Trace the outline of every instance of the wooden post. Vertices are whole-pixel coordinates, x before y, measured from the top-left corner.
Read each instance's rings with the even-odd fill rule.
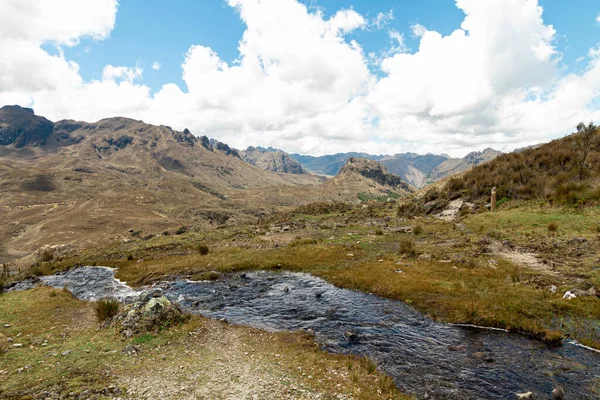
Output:
[[[494,187],[491,192],[491,210],[493,213],[496,209],[496,187]]]

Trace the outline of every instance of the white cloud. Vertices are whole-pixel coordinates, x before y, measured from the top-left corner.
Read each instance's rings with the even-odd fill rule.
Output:
[[[159,71],[161,67],[161,64],[159,62],[155,61],[154,61],[151,66],[151,69],[155,71]]]
[[[394,20],[393,10],[389,10],[387,13],[381,12],[379,12],[375,18],[373,18],[370,24],[375,28],[378,30],[380,30],[389,25],[390,21]]]
[[[130,117],[216,137],[238,147],[250,145],[276,146],[292,152],[325,153],[354,150],[382,153],[409,151],[461,154],[488,146],[506,150],[542,141],[570,132],[579,120],[600,120],[600,48],[591,49],[584,61],[588,63],[581,74],[561,75],[560,56],[554,46],[555,30],[543,22],[541,9],[535,0],[457,0],[457,6],[466,13],[462,25],[447,37],[417,24],[412,26],[412,33],[419,41],[418,49],[409,54],[402,33],[388,30],[393,45],[380,62],[382,77],[377,79],[368,69],[369,60],[360,45],[346,36],[356,30],[378,25],[351,9],[340,10],[328,19],[320,9],[313,10],[294,0],[228,0],[247,27],[240,41],[238,61],[229,65],[212,49],[200,43],[190,47],[182,62],[183,88],[168,82],[154,95],[142,82],[142,68],[106,65],[100,80],[84,81],[79,74],[79,66],[60,53],[54,57],[39,47],[43,43],[72,47],[83,37],[106,39],[114,26],[117,3],[113,0],[94,0],[81,7],[78,1],[49,0],[33,2],[10,0],[0,3],[0,105],[15,103],[34,107],[37,113],[53,119],[70,118],[92,121],[118,115]]]
[[[417,38],[423,37],[427,31],[427,28],[422,25],[417,23],[411,26],[411,29],[414,37]]]
[[[596,22],[599,23],[600,23],[600,13],[599,13],[596,18]]]

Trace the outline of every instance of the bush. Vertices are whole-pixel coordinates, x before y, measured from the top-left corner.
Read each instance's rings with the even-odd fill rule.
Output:
[[[176,235],[180,235],[186,233],[188,230],[189,229],[185,226],[183,226],[179,228],[175,233]]]
[[[209,252],[209,247],[206,245],[204,244],[200,244],[197,246],[197,250],[200,255],[207,255]]]
[[[9,346],[8,342],[5,337],[1,334],[0,335],[0,354],[4,354],[4,353],[8,352]]]
[[[411,202],[407,203],[404,203],[398,206],[397,211],[397,217],[412,217],[416,215],[421,214],[423,213],[423,209],[420,203],[416,202]]]
[[[423,226],[419,223],[417,223],[413,226],[412,231],[414,235],[420,235],[422,232],[423,234]]]
[[[553,233],[558,231],[558,225],[554,222],[550,222],[548,226],[548,231]]]
[[[106,321],[110,320],[117,315],[119,308],[119,301],[114,298],[105,298],[97,301],[94,305],[94,309],[98,323],[103,323]]]
[[[294,212],[295,214],[316,215],[323,215],[333,213],[344,213],[348,211],[352,208],[349,204],[342,202],[338,202],[334,201],[332,202],[316,202],[301,206],[297,208]]]
[[[400,254],[405,255],[412,257],[416,256],[416,247],[414,241],[409,238],[405,237],[400,240],[399,245],[399,250]]]
[[[134,258],[135,257],[131,254],[128,254],[127,259],[128,261],[132,261]]]
[[[375,234],[381,236],[379,235],[383,235],[383,230],[381,228],[377,228],[375,231]]]
[[[167,230],[168,231],[165,231],[161,234],[164,236],[169,236],[170,234],[171,233]]]

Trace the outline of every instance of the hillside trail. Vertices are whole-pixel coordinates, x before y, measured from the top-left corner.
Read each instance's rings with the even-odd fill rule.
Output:
[[[560,276],[558,272],[552,270],[550,266],[543,263],[539,260],[539,256],[536,253],[524,251],[508,241],[500,241],[495,239],[489,238],[490,244],[487,246],[493,255],[500,257],[513,263],[518,265],[525,266],[539,272],[554,276]],[[466,232],[473,233],[470,229],[463,224],[456,222],[460,214],[460,210],[463,205],[467,205],[471,206],[471,204],[466,202],[462,199],[457,199],[450,202],[446,209],[436,216],[438,218],[442,220],[455,223],[458,229]]]

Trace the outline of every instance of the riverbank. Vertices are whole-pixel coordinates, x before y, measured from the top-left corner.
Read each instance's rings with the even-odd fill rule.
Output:
[[[38,288],[28,291],[3,294],[0,303],[0,397],[8,399],[41,398],[194,399],[198,398],[217,399],[263,398],[282,399],[409,399],[399,393],[389,378],[379,373],[374,365],[366,359],[332,354],[320,350],[308,335],[297,333],[272,333],[196,317],[184,324],[156,334],[143,334],[126,340],[111,328],[99,329],[91,303],[74,299],[70,293],[60,289]]]

